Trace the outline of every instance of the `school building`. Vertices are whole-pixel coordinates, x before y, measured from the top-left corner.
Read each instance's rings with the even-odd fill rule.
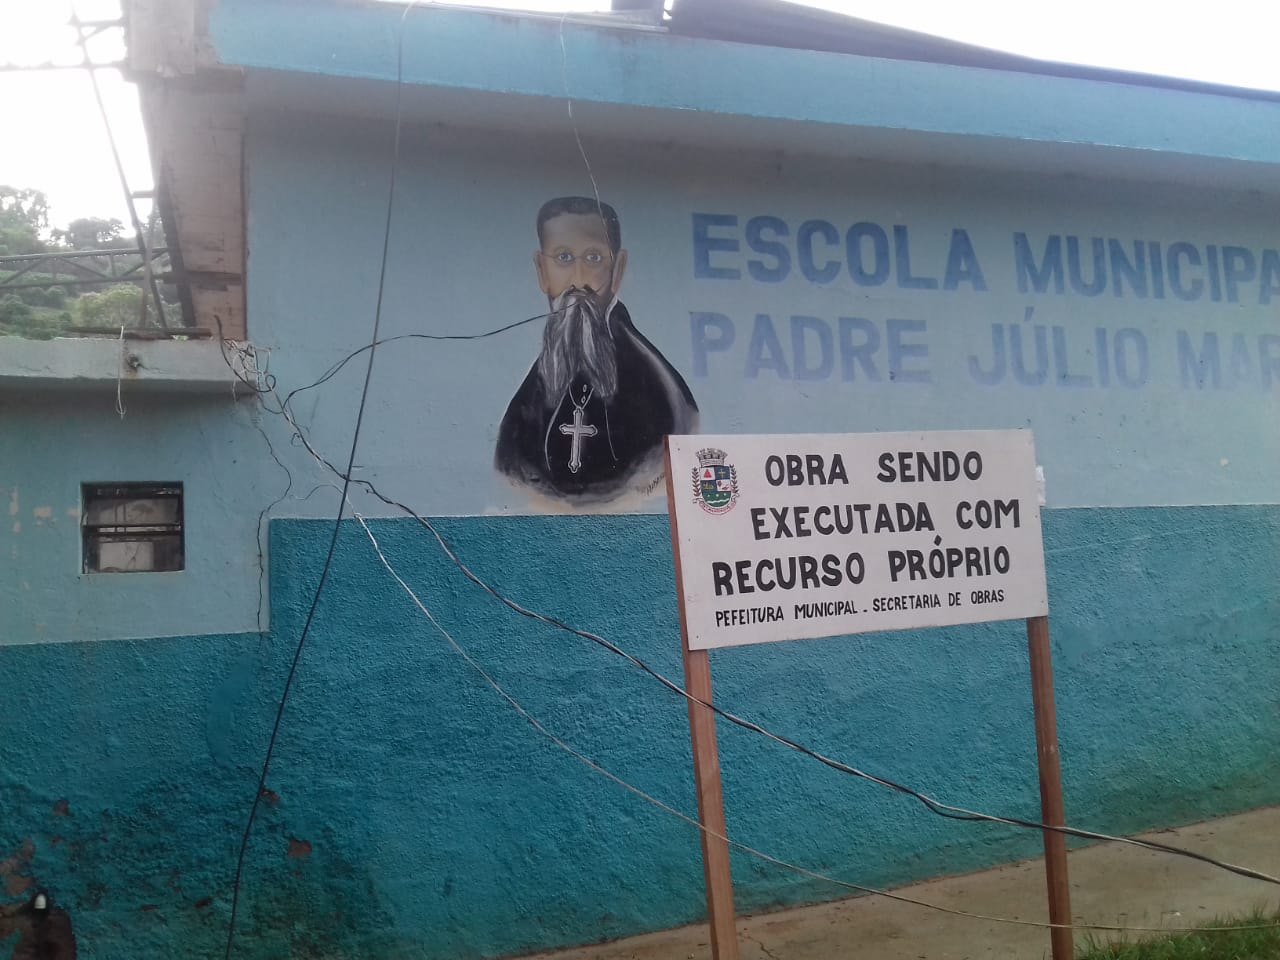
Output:
[[[176,339],[13,340],[0,344],[0,691],[0,902],[16,905],[42,887],[68,915],[83,957],[207,957],[224,949],[241,838],[286,678],[328,555],[354,428],[361,424],[345,515],[292,685],[241,873],[234,957],[482,958],[596,941],[698,921],[705,913],[698,831],[559,748],[528,717],[598,766],[681,813],[696,813],[686,702],[629,661],[547,620],[598,635],[678,681],[682,656],[660,449],[662,433],[759,434],[1031,428],[1043,480],[1043,531],[1067,821],[1108,833],[1179,824],[1280,801],[1280,487],[1280,97],[1022,59],[769,2],[679,0],[666,22],[640,11],[566,17],[360,0],[135,0],[130,6],[129,59],[142,96],[187,333]],[[717,703],[826,754],[960,806],[1036,820],[1040,812],[1025,632],[1018,621],[725,648],[712,653]],[[780,859],[877,888],[1038,855],[1039,834],[936,817],[911,798],[836,772],[738,727],[718,727],[729,835]],[[734,852],[737,909],[750,912],[834,898],[847,892]],[[582,325],[560,330],[548,301],[582,311]],[[528,713],[498,696],[458,647]]]

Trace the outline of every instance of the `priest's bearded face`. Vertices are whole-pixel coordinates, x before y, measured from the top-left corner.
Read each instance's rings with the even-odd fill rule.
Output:
[[[563,214],[553,217],[543,225],[541,249],[533,255],[539,283],[551,306],[537,367],[542,382],[544,405],[556,407],[575,378],[585,378],[601,400],[611,400],[617,392],[616,349],[607,324],[607,311],[620,284],[626,261],[626,250],[612,251],[602,218],[596,214]]]

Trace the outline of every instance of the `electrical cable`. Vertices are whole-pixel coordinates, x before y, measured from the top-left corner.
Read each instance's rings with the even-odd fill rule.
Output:
[[[353,509],[352,514],[362,527],[384,567],[454,650],[485,682],[541,735],[592,770],[656,807],[735,849],[774,865],[820,881],[858,892],[873,895],[967,919],[1048,929],[1063,929],[1134,933],[1166,933],[1182,929],[1207,932],[1272,929],[1280,927],[1280,923],[1248,925],[1178,928],[1047,922],[980,914],[948,907],[882,889],[845,881],[780,859],[709,828],[693,818],[640,789],[586,756],[550,731],[481,667],[439,622],[411,588],[391,565],[362,515]]]
[[[360,347],[332,366],[318,379],[312,383],[289,392],[280,404],[286,409],[297,394],[319,387],[336,375],[345,365],[357,356],[376,345],[407,339],[417,339],[435,341],[465,341],[486,339],[548,317],[549,313],[542,313],[478,334],[455,334],[443,335],[416,333],[404,334],[386,338]],[[267,391],[257,390],[257,392],[270,392],[270,386]]]
[[[631,663],[686,700],[705,707],[728,722],[773,741],[841,773],[857,777],[915,799],[936,815],[949,819],[976,822],[988,822],[1085,839],[1124,844],[1196,860],[1237,875],[1280,886],[1280,878],[1249,868],[1229,863],[1198,852],[1156,841],[1103,833],[1064,825],[1052,825],[1029,819],[989,814],[941,802],[920,791],[829,757],[790,738],[776,733],[713,702],[699,698],[637,657],[603,637],[574,627],[559,619],[527,608],[504,595],[478,576],[459,558],[433,524],[407,505],[383,494],[369,481],[357,478],[352,481],[365,488],[368,493],[385,504],[399,509],[419,523],[434,537],[444,553],[466,578],[516,613],[590,641]],[[343,478],[342,472],[315,450],[298,425],[286,411],[285,416],[306,450],[328,470]]]
[[[260,398],[270,396],[276,399],[281,408],[269,411],[277,414],[288,408],[295,396],[320,386],[332,379],[346,364],[372,347],[395,341],[412,339],[438,341],[465,341],[486,339],[548,317],[549,313],[542,313],[478,334],[450,334],[446,335],[413,333],[384,338],[358,348],[330,367],[321,377],[309,384],[293,389],[281,401],[276,393],[277,382],[274,374],[257,371],[250,363],[256,355],[253,345],[226,338],[223,333],[220,318],[215,317],[218,327],[218,337],[223,359],[237,381]],[[232,360],[229,350],[234,350],[240,359],[240,369]],[[256,382],[247,376],[251,368],[256,375]]]
[[[292,473],[277,454],[268,434],[260,422],[254,419],[254,425],[266,443],[271,457],[285,474],[287,479],[286,487],[278,497],[260,511],[255,528],[255,536],[257,553],[258,577],[258,597],[255,622],[259,632],[262,632],[262,618],[265,596],[265,580],[266,576],[265,553],[262,537],[263,522],[272,509],[289,497],[293,487],[294,479]]]
[[[410,0],[401,17],[397,39],[397,70],[394,133],[381,258],[370,350],[348,458],[348,462],[329,546],[315,591],[297,643],[281,695],[261,769],[257,787],[240,845],[233,885],[232,901],[225,955],[230,960],[232,952],[244,861],[253,824],[264,792],[266,779],[286,704],[304,647],[329,575],[341,528],[341,522],[349,491],[372,375],[381,320],[397,177],[399,167],[402,114],[404,28],[409,15],[419,0]]]
[[[601,199],[597,181],[582,140],[581,134],[573,111],[573,99],[570,93],[568,75],[568,57],[564,31],[569,11],[565,11],[559,21],[558,36],[561,53],[561,75],[568,117],[579,153],[591,184],[597,212],[605,238],[611,235],[610,225],[604,211],[604,205]],[[616,269],[616,262],[613,258],[617,251],[611,251],[611,261]]]
[[[573,100],[569,89],[567,48],[563,29],[570,12],[566,11],[559,20],[558,38],[561,51],[561,74],[569,122],[573,130],[575,141],[593,190],[593,195],[607,235],[608,228],[604,218],[598,185],[582,141],[579,128],[573,110]]]
[[[115,409],[122,421],[126,415],[126,409],[123,403],[122,394],[122,383],[126,361],[125,350],[125,326],[121,324],[119,338],[119,353],[117,362],[116,395]]]

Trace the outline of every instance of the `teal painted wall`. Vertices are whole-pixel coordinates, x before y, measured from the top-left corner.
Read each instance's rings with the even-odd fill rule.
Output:
[[[359,527],[348,521],[283,727],[266,803],[248,855],[240,953],[246,959],[298,956],[472,958],[617,936],[699,919],[703,905],[696,833],[589,771],[541,738],[460,661],[384,571]],[[5,651],[5,708],[0,717],[0,854],[35,844],[27,874],[50,887],[71,914],[85,957],[208,956],[223,942],[234,856],[278,690],[328,542],[325,521],[272,523],[274,633],[17,647]],[[1271,506],[1047,511],[1044,517],[1067,812],[1074,823],[1116,831],[1181,822],[1280,800],[1277,774],[1280,509]],[[829,753],[967,805],[1032,817],[1038,810],[1025,643],[1018,623],[899,635],[887,633],[713,653],[717,699]],[[470,653],[554,732],[608,768],[677,808],[694,810],[684,703],[603,649],[513,615],[461,578],[420,526],[403,520],[372,522],[387,556]],[[1034,854],[1039,838],[934,818],[912,801],[831,772],[734,728],[720,730],[730,833],[773,854],[865,884],[890,884]],[[668,674],[680,676],[665,519],[588,517],[442,519],[439,527],[469,565],[510,595],[614,640]],[[744,911],[825,898],[838,891],[735,857],[737,895]]]

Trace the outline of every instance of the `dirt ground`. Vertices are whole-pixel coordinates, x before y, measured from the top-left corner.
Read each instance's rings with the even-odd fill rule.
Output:
[[[853,957],[869,960],[1038,960],[1049,956],[1049,933],[1043,929],[960,917],[876,897],[857,898],[738,919],[739,960],[840,960]],[[1118,844],[1099,844],[1069,854],[1073,916],[1078,923],[1177,928],[1207,922],[1220,915],[1247,913],[1256,906],[1274,909],[1280,904],[1280,887],[1236,876],[1198,862]],[[1038,860],[914,885],[895,892],[958,910],[1028,920],[1047,920],[1043,861]],[[1276,875],[1280,873],[1280,806],[1145,836]],[[536,955],[532,960],[703,960],[711,956],[706,925],[696,925],[596,946]],[[1085,942],[1085,933],[1076,932],[1077,947]],[[1098,939],[1116,936],[1097,932]]]

